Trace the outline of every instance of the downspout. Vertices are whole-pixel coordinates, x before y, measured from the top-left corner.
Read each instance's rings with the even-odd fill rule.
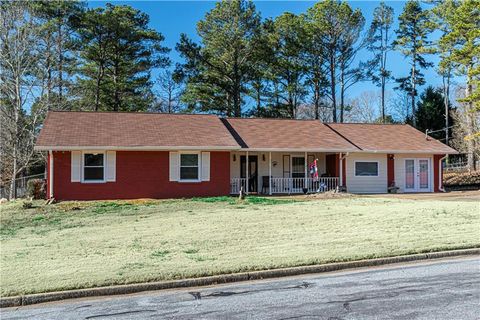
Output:
[[[446,191],[444,188],[442,178],[442,174],[443,170],[442,165],[442,161],[448,157],[448,154],[438,160],[438,166],[439,170],[438,171],[438,175],[439,191],[443,192],[447,192]]]

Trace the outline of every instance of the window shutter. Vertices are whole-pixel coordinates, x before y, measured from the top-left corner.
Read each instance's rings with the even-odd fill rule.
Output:
[[[105,167],[106,173],[106,181],[110,181],[112,182],[116,181],[116,151],[107,151],[106,154],[106,169]]]
[[[169,180],[172,181],[177,181],[179,180],[180,170],[179,157],[179,153],[177,152],[170,152],[169,155]]]
[[[71,182],[80,182],[81,180],[81,152],[79,151],[71,151]]]
[[[210,152],[202,152],[201,155],[202,155],[201,162],[201,180],[204,181],[210,181]]]

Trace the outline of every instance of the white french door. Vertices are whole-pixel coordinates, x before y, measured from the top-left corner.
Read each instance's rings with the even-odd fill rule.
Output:
[[[426,158],[414,158],[410,159],[405,159],[405,192],[431,192],[431,180],[430,159]]]

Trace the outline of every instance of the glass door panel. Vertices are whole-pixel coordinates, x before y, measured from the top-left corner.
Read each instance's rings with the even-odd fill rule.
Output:
[[[305,158],[303,157],[292,157],[292,178],[304,178],[305,176]]]
[[[415,189],[415,163],[414,159],[408,159],[406,160],[405,161],[405,189],[411,190]]]
[[[420,189],[429,189],[429,163],[428,159],[420,159],[418,160],[419,164],[418,166],[419,168],[419,176],[418,174],[419,180],[419,184],[418,184]]]

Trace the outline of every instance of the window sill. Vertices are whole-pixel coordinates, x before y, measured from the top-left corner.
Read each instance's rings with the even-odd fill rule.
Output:
[[[179,180],[176,182],[183,183],[199,183],[203,181],[201,180]]]
[[[102,180],[87,180],[85,181],[81,181],[82,184],[96,184],[105,183],[108,181]]]

